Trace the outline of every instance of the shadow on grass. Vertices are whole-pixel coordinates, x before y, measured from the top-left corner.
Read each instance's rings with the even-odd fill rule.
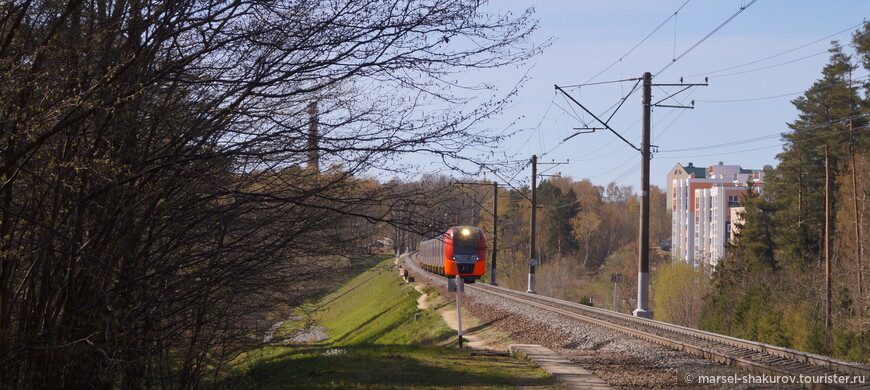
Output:
[[[499,317],[485,323],[464,330],[465,333],[469,333],[478,331],[487,328],[497,322],[503,320],[508,317],[507,315],[503,315]]]
[[[489,388],[503,386],[509,387],[520,384],[527,386],[545,386],[553,383],[551,378],[534,376],[531,366],[505,357],[472,357],[469,352],[437,347],[425,347],[398,345],[360,345],[346,348],[293,348],[262,361],[242,375],[229,378],[216,387],[224,389],[265,388],[329,388],[344,387],[389,389],[398,388],[467,387],[482,387]]]

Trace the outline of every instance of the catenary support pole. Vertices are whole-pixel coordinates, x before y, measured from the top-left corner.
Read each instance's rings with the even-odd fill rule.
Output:
[[[498,249],[497,245],[498,231],[498,218],[497,214],[498,210],[498,186],[497,182],[493,182],[493,225],[492,238],[491,261],[491,269],[490,284],[496,286],[497,286],[496,274],[497,268],[497,255]]]
[[[642,139],[641,152],[642,166],[641,177],[639,245],[638,278],[638,289],[637,308],[633,311],[634,316],[648,318],[652,318],[653,313],[649,307],[649,191],[650,181],[649,177],[650,167],[651,100],[651,74],[647,71],[643,76],[643,94]]]
[[[533,155],[531,159],[531,168],[532,172],[531,177],[531,205],[530,228],[529,270],[527,294],[528,293],[536,294],[535,287],[535,270],[537,262],[535,245],[536,227],[536,196],[537,156]]]

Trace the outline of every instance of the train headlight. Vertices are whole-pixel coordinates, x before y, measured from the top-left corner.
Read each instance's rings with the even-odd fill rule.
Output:
[[[469,236],[471,232],[470,233],[470,229],[466,228],[464,228],[461,230],[461,234],[464,236]]]

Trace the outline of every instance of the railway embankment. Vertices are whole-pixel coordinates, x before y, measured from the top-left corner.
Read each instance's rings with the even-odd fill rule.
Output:
[[[298,310],[294,317],[272,331],[271,342],[258,345],[242,354],[234,362],[227,375],[217,383],[217,388],[308,388],[394,388],[413,389],[432,388],[511,389],[519,387],[529,389],[560,389],[564,387],[537,366],[525,360],[497,354],[482,354],[469,348],[459,349],[456,345],[456,333],[443,321],[442,312],[452,308],[446,299],[439,299],[437,291],[422,289],[428,296],[422,300],[424,308],[419,308],[421,292],[416,289],[416,284],[404,282],[391,261],[386,261],[357,276],[327,296]],[[292,336],[315,328],[326,336],[303,343]],[[469,319],[472,327],[485,328]]]

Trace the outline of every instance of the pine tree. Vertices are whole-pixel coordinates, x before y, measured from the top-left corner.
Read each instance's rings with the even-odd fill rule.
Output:
[[[851,57],[843,52],[842,46],[834,42],[829,63],[822,70],[823,75],[803,96],[791,101],[800,112],[798,119],[788,125],[792,131],[782,135],[785,142],[784,151],[776,157],[781,161],[774,174],[768,176],[767,191],[776,211],[772,217],[778,227],[774,239],[777,247],[776,260],[783,267],[800,269],[821,259],[824,233],[824,214],[825,162],[823,145],[830,147],[830,165],[834,178],[842,173],[848,160],[848,147],[850,140],[848,121],[857,117],[858,112],[852,103],[858,99],[855,90],[849,86],[850,74],[856,68],[851,62]],[[838,199],[834,195],[832,202],[836,206]],[[838,192],[836,187],[831,190],[832,195]]]

